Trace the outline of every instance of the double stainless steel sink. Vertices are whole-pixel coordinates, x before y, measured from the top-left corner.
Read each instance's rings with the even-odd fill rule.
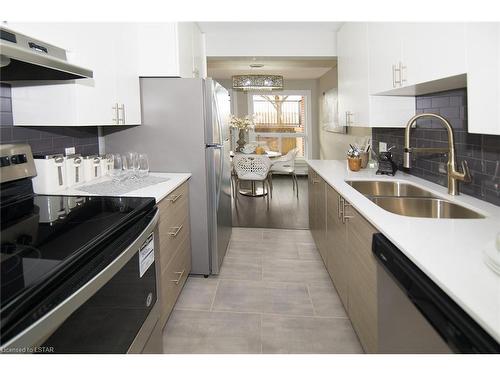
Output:
[[[428,218],[469,219],[473,219],[484,218],[484,216],[474,211],[454,203],[441,198],[426,190],[411,184],[398,181],[347,181],[347,183],[380,207],[390,212],[404,216]]]

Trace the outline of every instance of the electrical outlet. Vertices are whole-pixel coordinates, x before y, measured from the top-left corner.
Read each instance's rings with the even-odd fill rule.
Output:
[[[75,153],[75,147],[67,147],[69,148],[65,148],[65,154],[66,156],[70,155],[74,155]]]
[[[379,152],[386,152],[387,150],[387,143],[385,142],[379,142]]]

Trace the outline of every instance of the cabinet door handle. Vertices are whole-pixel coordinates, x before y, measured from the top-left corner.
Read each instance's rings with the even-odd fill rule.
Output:
[[[178,272],[174,272],[174,274],[178,274],[180,276],[175,280],[171,280],[169,281],[176,283],[174,284],[178,285],[183,276],[185,272],[185,269],[181,270],[183,271]]]
[[[346,202],[346,200],[342,198],[342,221],[344,224],[346,223],[348,219],[353,218],[353,216],[349,216],[345,214],[346,212],[346,206],[351,206],[351,204]]]
[[[399,68],[400,82],[400,86],[402,86],[407,81],[405,77],[404,71],[406,70],[406,66],[401,62],[399,62]]]
[[[348,126],[352,125],[352,121],[351,117],[353,114],[352,112],[348,111],[346,111],[346,126]]]
[[[173,195],[167,198],[167,200],[171,202],[171,203],[175,203],[181,196],[182,198],[182,194],[177,194],[179,195]]]
[[[171,227],[171,229],[176,229],[173,231],[167,233],[170,235],[170,236],[175,238],[179,233],[182,230],[183,226],[184,225],[181,225],[177,227]]]
[[[401,63],[399,62],[397,66],[395,65],[393,65],[393,69],[394,83],[393,87],[401,87]],[[399,80],[396,79],[396,73],[398,74]]]
[[[120,104],[122,105],[118,106],[118,110],[122,112],[122,114],[121,119],[119,116],[118,118],[118,122],[122,124],[125,124],[125,108],[124,104]],[[119,115],[119,112],[118,113]]]
[[[115,104],[112,108],[114,112],[114,118],[112,120],[114,124],[118,125],[120,120],[119,117],[119,108],[118,103],[115,103]]]
[[[351,126],[352,124],[352,117],[353,113],[349,111],[346,111],[346,124],[347,126]]]
[[[394,65],[392,65],[392,85],[394,89],[396,86],[396,66]]]
[[[341,197],[339,194],[337,197],[337,214],[339,220],[341,217]]]

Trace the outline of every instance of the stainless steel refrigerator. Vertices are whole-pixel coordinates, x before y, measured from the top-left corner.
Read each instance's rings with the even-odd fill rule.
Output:
[[[190,214],[192,257],[192,273],[206,275],[218,273],[228,245],[232,230],[230,166],[230,133],[229,129],[230,99],[228,91],[213,79],[181,78],[155,78],[140,78],[142,115],[142,125],[125,129],[109,128],[104,129],[104,139],[106,152],[125,152],[130,150],[147,153],[149,159],[151,172],[189,172],[193,174],[189,182],[190,194]]]

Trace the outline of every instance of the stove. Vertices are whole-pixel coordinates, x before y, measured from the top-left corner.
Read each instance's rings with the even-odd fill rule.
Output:
[[[114,197],[92,197],[37,195],[33,193],[31,178],[36,173],[29,145],[1,145],[2,173],[0,196],[1,226],[0,261],[1,288],[0,295],[0,348],[33,348],[47,341],[53,343],[58,353],[113,353],[128,352],[144,321],[150,316],[154,303],[143,304],[147,297],[156,299],[156,279],[154,263],[140,276],[141,259],[140,250],[142,242],[135,245],[136,249],[126,260],[128,265],[124,264],[99,287],[92,285],[93,280],[108,269],[129,249],[138,241],[150,242],[154,234],[158,214],[154,198]],[[101,347],[96,343],[83,346],[78,343],[81,338],[74,327],[82,322],[76,321],[65,333],[59,328],[64,326],[83,310],[87,311],[101,298],[100,293],[110,293],[105,289],[115,289],[124,283],[123,276],[127,268],[136,268],[136,273],[124,282],[130,290],[138,289],[136,307],[145,305],[137,317],[137,310],[131,319],[137,328],[124,341],[108,347]],[[84,289],[93,289],[93,294],[82,297],[80,303],[72,305],[62,317],[59,313],[57,322],[42,329],[37,328],[55,312]],[[113,306],[118,306],[124,301],[114,299]],[[25,334],[31,327],[36,331],[31,334]],[[121,284],[112,280],[122,278]],[[80,328],[80,335],[85,331]]]

